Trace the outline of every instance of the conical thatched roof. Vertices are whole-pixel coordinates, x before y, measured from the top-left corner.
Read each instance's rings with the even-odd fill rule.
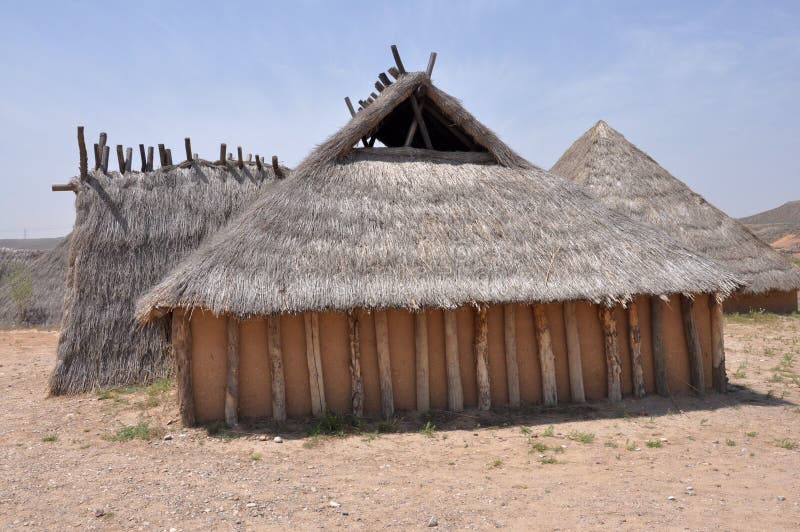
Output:
[[[61,321],[68,254],[71,236],[69,235],[59,240],[55,248],[43,251],[11,250],[4,253],[0,247],[0,327],[58,327]],[[30,293],[21,317],[11,285],[12,276],[23,274],[30,282]]]
[[[273,181],[275,176],[271,167],[256,168],[256,164],[244,163],[241,169],[234,163],[224,164],[197,160],[142,173],[129,171],[122,175],[116,172],[90,171],[86,180],[72,179],[76,188],[76,217],[70,253],[63,324],[58,347],[58,361],[50,382],[51,393],[75,393],[92,389],[147,382],[164,376],[169,372],[167,321],[159,320],[143,328],[134,321],[135,300],[165,275],[168,271],[253,198],[262,186]]]
[[[536,301],[580,299],[622,301],[636,294],[729,291],[736,286],[733,277],[708,260],[694,256],[656,230],[642,226],[597,204],[577,185],[539,169],[522,159],[472,116],[455,99],[434,87],[425,73],[404,74],[339,131],[308,155],[288,180],[261,192],[259,198],[187,259],[141,299],[137,309],[141,320],[147,320],[176,307],[204,307],[216,313],[231,313],[242,316],[329,309],[405,307],[453,307],[471,302]],[[456,137],[447,137],[445,128],[458,128],[458,137],[478,151],[440,151],[409,148],[353,148],[360,138],[373,135],[390,145],[406,132],[393,130],[413,93],[419,99],[436,145],[454,146]]]
[[[712,205],[664,169],[655,161],[603,121],[599,121],[570,147],[553,167],[551,171],[576,181],[585,186],[608,207],[640,221],[648,223],[667,232],[686,247],[713,259],[734,273],[745,282],[744,292],[759,293],[774,290],[790,290],[800,287],[800,273],[787,259],[754,236],[747,228]]]

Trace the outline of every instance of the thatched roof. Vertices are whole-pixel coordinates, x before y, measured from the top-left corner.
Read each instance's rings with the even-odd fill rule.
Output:
[[[61,239],[54,249],[38,251],[20,250],[0,251],[0,327],[7,328],[19,326],[30,327],[57,327],[61,322],[68,252],[70,244],[70,235]],[[11,286],[11,275],[25,275],[30,281],[30,292],[28,301],[24,303],[24,309],[21,316]]]
[[[586,299],[597,301],[623,301],[637,294],[728,291],[736,286],[733,277],[708,260],[697,257],[672,242],[667,236],[599,206],[578,185],[534,167],[515,153],[451,97],[433,86],[425,73],[412,73],[401,77],[339,131],[312,152],[293,173],[292,178],[261,192],[258,199],[190,256],[139,301],[137,313],[145,321],[176,307],[200,307],[241,316],[361,307],[382,308],[454,307],[473,302],[540,301]],[[445,117],[445,128],[456,127],[477,152],[438,151],[399,147],[353,148],[360,138],[373,135],[390,144],[406,135],[393,129],[410,95],[415,93],[426,111]],[[441,127],[432,144],[456,142]]]
[[[787,259],[754,236],[747,228],[712,205],[664,169],[655,161],[603,121],[599,121],[570,147],[550,170],[584,185],[608,207],[640,221],[648,223],[667,232],[686,247],[715,260],[734,273],[745,282],[744,292],[759,293],[774,290],[790,290],[800,287],[800,273]]]
[[[76,196],[76,217],[72,241],[63,324],[58,347],[58,361],[50,382],[51,393],[75,393],[95,388],[148,382],[168,374],[167,321],[160,320],[143,328],[134,322],[134,306],[136,299],[235,213],[252,199],[260,188],[274,179],[273,168],[266,166],[260,170],[253,164],[245,163],[242,170],[232,163],[224,165],[198,160],[143,173],[135,172],[105,174],[101,171],[90,171],[85,181],[76,178],[71,181],[78,189]]]

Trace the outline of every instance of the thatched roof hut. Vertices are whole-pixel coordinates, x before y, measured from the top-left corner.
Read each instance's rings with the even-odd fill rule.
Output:
[[[57,364],[50,381],[50,391],[54,394],[76,393],[91,389],[150,382],[168,374],[168,322],[160,319],[143,328],[134,320],[134,305],[137,298],[255,196],[256,192],[275,180],[275,169],[261,163],[226,160],[211,162],[199,159],[189,151],[190,159],[177,165],[171,164],[171,153],[161,150],[162,167],[152,170],[152,154],[143,164],[145,172],[130,171],[130,150],[126,162],[120,161],[121,172],[107,171],[107,147],[106,156],[96,162],[97,168],[75,178],[67,185],[53,186],[56,190],[70,189],[76,192],[76,216],[70,251],[63,324],[59,340]],[[289,170],[278,167],[281,176]]]
[[[599,121],[573,144],[550,170],[582,184],[607,206],[636,220],[648,223],[667,232],[688,249],[693,250],[715,260],[737,275],[745,284],[741,291],[744,295],[790,292],[794,295],[794,308],[797,308],[796,291],[800,286],[800,272],[783,256],[758,239],[743,225],[709,203],[603,121]]]
[[[557,397],[571,397],[561,386],[561,357],[553,355],[546,315],[561,324],[559,302],[584,300],[588,320],[598,320],[593,302],[611,306],[644,295],[727,292],[738,286],[734,277],[715,264],[680,247],[663,233],[602,207],[579,186],[529,164],[463,108],[457,100],[432,84],[429,72],[404,73],[400,60],[392,84],[383,73],[377,90],[346,125],[310,153],[287,180],[267,190],[139,300],[137,314],[145,323],[176,310],[173,326],[183,320],[175,336],[184,421],[204,420],[224,417],[234,423],[238,415],[300,415],[325,410],[378,410],[390,416],[395,407],[423,410],[442,400],[441,389],[447,388],[445,407],[456,410],[472,402],[483,408],[499,402],[519,403],[519,397],[541,388],[547,405]],[[522,385],[497,349],[497,321],[507,311],[531,312],[536,316],[543,387]],[[447,352],[447,384],[439,384],[427,368],[444,370]],[[530,314],[519,334],[532,332]],[[506,339],[518,334],[510,318]],[[535,371],[522,358],[519,372]],[[371,147],[377,139],[387,147]]]

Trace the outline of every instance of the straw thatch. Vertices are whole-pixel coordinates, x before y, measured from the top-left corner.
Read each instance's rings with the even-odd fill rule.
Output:
[[[402,76],[338,132],[311,153],[294,172],[292,179],[261,192],[259,198],[187,259],[139,301],[137,313],[145,321],[176,307],[203,307],[215,312],[245,316],[314,310],[340,310],[358,307],[381,308],[453,307],[473,302],[543,301],[581,299],[609,302],[630,299],[634,294],[728,291],[736,287],[735,279],[709,260],[697,257],[672,242],[668,237],[597,205],[578,185],[538,169],[517,155],[451,97],[432,86],[424,72]],[[385,142],[405,135],[386,130],[386,124],[397,121],[394,114],[418,87],[425,87],[425,110],[434,106],[447,122],[472,138],[478,152],[431,151],[412,148],[353,148],[358,139],[374,134]]]
[[[583,184],[608,207],[636,219],[650,224],[667,232],[686,247],[713,259],[734,273],[747,284],[742,291],[746,293],[760,293],[775,290],[784,291],[800,288],[800,271],[794,268],[787,259],[754,236],[747,228],[709,203],[664,169],[655,161],[603,121],[599,121],[570,147],[553,167],[551,171]]]
[[[56,327],[60,324],[62,313],[67,260],[70,241],[70,235],[60,240],[54,249],[41,251],[19,250],[0,250],[0,327]],[[11,286],[13,275],[22,275],[30,281],[30,292],[21,314]]]
[[[91,389],[135,383],[147,383],[169,373],[167,323],[162,320],[145,327],[138,326],[134,319],[134,306],[136,299],[252,198],[262,185],[273,181],[274,173],[269,166],[260,170],[253,164],[245,164],[242,170],[235,165],[195,161],[144,173],[129,172],[124,175],[91,171],[85,182],[74,178],[72,182],[78,188],[76,199],[76,218],[71,247],[63,325],[59,340],[57,365],[51,378],[50,389],[53,394],[75,393]]]

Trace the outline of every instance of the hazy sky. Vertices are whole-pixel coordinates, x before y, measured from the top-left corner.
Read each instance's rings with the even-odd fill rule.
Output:
[[[548,169],[579,135],[602,118],[717,206],[735,216],[751,214],[800,197],[800,2],[480,2],[279,2],[269,7],[266,2],[22,2],[3,0],[0,22],[0,238],[66,235],[74,219],[74,194],[49,192],[49,187],[78,173],[77,125],[85,125],[90,146],[100,131],[107,131],[110,145],[166,144],[181,158],[186,135],[202,158],[217,159],[220,142],[267,155],[275,154],[291,166],[349,119],[342,97],[363,98],[371,91],[377,74],[393,64],[388,45],[397,43],[407,69],[423,70],[430,51],[439,52],[433,82],[465,103],[466,107],[523,156]]]

